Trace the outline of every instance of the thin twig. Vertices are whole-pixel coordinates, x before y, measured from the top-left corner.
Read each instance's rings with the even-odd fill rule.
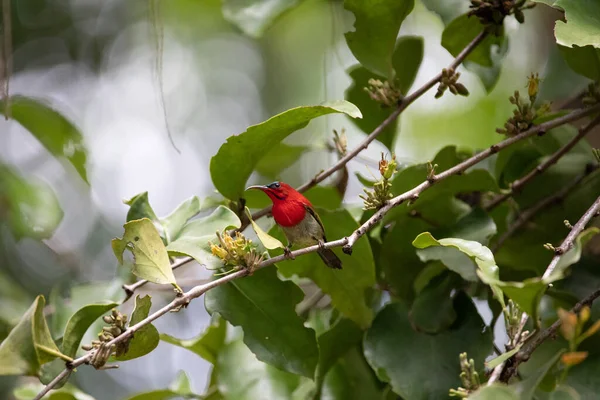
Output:
[[[303,316],[309,313],[311,309],[315,307],[326,295],[322,290],[318,289],[301,304],[299,305],[298,310],[298,315]]]
[[[401,113],[411,104],[439,82],[442,77],[442,73],[440,72],[414,92],[401,99],[395,111],[391,114],[353,150],[349,152],[335,164],[328,169],[319,173],[309,181],[296,189],[300,192],[303,192],[318,184],[343,167],[358,154],[369,146],[385,129],[389,125],[396,120]],[[464,48],[448,67],[448,69],[456,69],[477,46],[487,37],[488,32],[482,31]],[[252,215],[252,219],[255,220],[269,214],[272,206],[270,206],[256,212]]]
[[[585,228],[592,218],[598,214],[600,210],[600,195],[573,227],[567,236],[559,247],[555,248],[555,254],[553,258],[543,274],[542,279],[549,277],[553,273],[557,266],[560,259],[566,252],[572,248],[577,237]],[[520,362],[519,358],[515,358],[516,355],[496,367],[492,375],[495,379],[490,378],[488,385],[493,384],[497,378],[504,382],[508,382],[515,373]],[[530,316],[523,312],[519,327],[519,332],[523,330]],[[504,368],[508,365],[511,365],[507,368]]]
[[[10,108],[9,85],[12,72],[12,48],[11,11],[11,0],[3,0],[2,5],[3,16],[2,21],[2,42],[0,45],[2,49],[0,64],[1,64],[0,73],[0,97],[4,102],[4,115],[6,120],[10,119],[11,113]]]
[[[596,117],[595,119],[579,130],[578,134],[572,138],[569,142],[562,147],[553,154],[547,160],[540,164],[526,175],[523,177],[513,182],[510,187],[510,190],[497,196],[488,203],[485,207],[485,211],[490,211],[510,197],[519,192],[523,187],[525,185],[538,175],[545,171],[554,164],[566,154],[600,122],[600,117]]]
[[[412,189],[392,199],[383,207],[379,210],[352,234],[348,238],[348,242],[344,247],[344,252],[350,252],[354,243],[374,225],[380,221],[389,210],[408,200],[415,201],[422,192],[439,181],[458,174],[462,173],[467,169],[503,149],[519,141],[537,134],[543,134],[548,130],[553,128],[573,121],[596,112],[600,109],[600,104],[591,108],[577,111],[536,126],[498,143],[449,169],[439,174],[431,176],[424,182]]]
[[[517,373],[517,369],[520,363],[528,361],[532,353],[547,339],[553,337],[563,321],[559,319],[552,324],[552,325],[533,337],[531,341],[524,346],[518,353],[514,355],[514,359],[509,367],[506,368],[501,378],[502,381],[508,381],[513,375]],[[584,306],[591,306],[596,299],[600,297],[600,287],[583,299],[578,302],[570,311],[574,313],[579,313]]]
[[[321,245],[315,245],[295,250],[290,253],[292,258],[306,254],[315,252],[321,248],[327,248],[342,247],[345,253],[350,254],[356,241],[371,229],[390,210],[408,200],[417,200],[420,194],[436,183],[451,176],[463,173],[470,167],[476,164],[502,149],[531,136],[541,133],[558,126],[584,117],[600,110],[600,104],[584,110],[580,110],[541,124],[492,146],[488,149],[479,153],[457,165],[439,174],[431,176],[426,181],[412,189],[392,199],[368,220],[347,237],[325,243]],[[173,300],[173,301],[125,331],[105,345],[109,346],[115,345],[130,337],[139,329],[172,310],[179,309],[211,289],[247,275],[248,270],[242,269],[203,285],[199,285]],[[256,266],[254,270],[261,269],[289,258],[283,254],[263,261]],[[72,369],[84,364],[89,363],[94,353],[93,349],[85,355],[73,361],[68,367]],[[182,258],[177,266],[184,265],[187,261]],[[49,384],[44,390],[52,389]],[[142,285],[135,285],[134,289]],[[600,198],[598,202],[600,208]]]
[[[131,298],[135,291],[150,281],[143,279],[129,285],[121,285],[126,294],[126,298],[121,302],[124,303],[130,298]],[[171,265],[172,270],[178,269],[180,267],[194,260],[192,257],[183,257],[176,261]]]
[[[565,239],[559,247],[554,250],[555,255],[554,256],[542,277],[542,278],[546,278],[552,274],[556,268],[562,256],[572,248],[577,237],[585,228],[592,218],[597,215],[600,210],[600,195],[593,204],[573,227]]]
[[[507,239],[514,235],[517,232],[536,215],[546,208],[559,203],[570,194],[572,190],[582,182],[582,180],[593,172],[598,169],[598,165],[592,165],[587,168],[585,172],[581,174],[566,186],[551,196],[545,198],[519,214],[516,220],[497,240],[492,248],[492,252],[495,253],[500,249]]]
[[[39,400],[43,398],[49,391],[61,381],[64,379],[68,379],[68,378],[73,371],[73,368],[66,368],[62,371],[40,391],[34,399],[35,400]]]

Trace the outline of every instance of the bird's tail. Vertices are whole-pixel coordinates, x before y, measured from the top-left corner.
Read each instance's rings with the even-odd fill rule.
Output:
[[[342,269],[342,265],[341,261],[335,253],[330,249],[319,249],[317,252],[326,265],[331,268],[336,269]]]

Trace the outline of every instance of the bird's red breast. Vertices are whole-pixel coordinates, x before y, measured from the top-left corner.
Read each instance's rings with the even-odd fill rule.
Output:
[[[280,182],[275,182],[261,188],[269,196],[273,203],[272,214],[277,224],[286,227],[294,226],[301,222],[305,217],[307,212],[306,207],[312,208],[310,201],[300,193],[286,183]]]

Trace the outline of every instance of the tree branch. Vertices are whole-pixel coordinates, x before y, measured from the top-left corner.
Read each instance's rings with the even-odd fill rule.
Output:
[[[516,221],[501,235],[495,243],[492,249],[492,253],[496,253],[509,237],[513,235],[518,231],[537,214],[544,209],[560,202],[569,195],[569,193],[583,181],[583,179],[598,169],[598,165],[594,164],[587,167],[585,172],[581,174],[573,181],[551,196],[543,199],[534,205],[519,214]]]
[[[461,174],[467,169],[499,151],[523,139],[584,117],[600,110],[600,105],[583,110],[579,110],[539,125],[517,135],[492,146],[457,165],[439,174],[430,177],[424,182],[412,189],[392,199],[369,219],[349,236],[333,241],[327,242],[321,245],[325,248],[343,247],[343,251],[349,255],[352,251],[352,247],[356,242],[360,238],[382,219],[387,212],[407,200],[417,200],[420,194],[436,183],[453,175]],[[179,309],[188,305],[190,301],[200,296],[210,289],[227,283],[233,280],[248,275],[249,271],[244,268],[205,284],[196,286],[138,323],[130,327],[120,335],[108,342],[107,346],[115,345],[131,337],[136,331],[172,310]],[[67,365],[67,369],[73,369],[83,364],[88,364],[94,355],[95,349],[82,356]],[[258,264],[254,270],[261,269],[287,259],[283,254],[265,260]],[[292,251],[291,258],[318,251],[322,246],[314,245]],[[192,259],[187,257],[178,261],[174,267],[183,265]],[[44,388],[46,392],[54,387],[49,384]],[[135,284],[128,286],[138,288],[144,284]],[[600,208],[600,197],[597,203]],[[579,222],[573,229],[580,226]]]
[[[555,249],[555,254],[553,258],[543,274],[542,278],[547,278],[553,273],[557,266],[560,259],[573,245],[577,237],[585,228],[592,218],[600,213],[600,195],[573,227],[567,236],[559,247]],[[498,379],[504,382],[508,382],[512,376],[516,373],[518,366],[524,359],[520,356],[514,355],[514,356],[497,366],[494,371],[487,384],[490,385]],[[519,326],[519,332],[522,332],[529,318],[527,314],[523,312]],[[530,353],[522,353],[526,355],[527,360]],[[508,364],[509,368],[505,368]]]
[[[384,130],[388,126],[397,119],[400,114],[411,104],[439,82],[442,77],[442,73],[440,72],[414,92],[401,99],[395,111],[389,116],[355,148],[349,152],[335,164],[328,169],[319,173],[309,181],[297,188],[298,192],[303,192],[323,181],[335,172],[341,169],[351,160],[363,150],[367,148]],[[448,69],[456,69],[477,46],[487,37],[488,33],[484,30],[475,37],[459,54],[448,67]],[[271,206],[258,210],[252,215],[252,219],[255,220],[269,214]]]
[[[542,173],[557,162],[561,158],[565,155],[600,122],[600,117],[596,117],[595,119],[579,130],[578,134],[575,136],[566,144],[553,154],[544,162],[540,164],[526,175],[512,183],[508,192],[498,195],[487,204],[484,208],[488,212],[492,210],[497,206],[516,193],[518,193],[522,188],[525,185],[538,175]]]
[[[303,192],[316,185],[330,176],[335,172],[343,168],[348,162],[354,158],[382,133],[384,129],[397,119],[400,114],[411,104],[435,85],[442,77],[442,73],[440,72],[416,91],[403,98],[394,112],[389,116],[377,127],[354,149],[343,157],[335,164],[327,170],[321,172],[309,181],[297,188],[298,191]],[[483,30],[478,36],[473,39],[450,64],[449,68],[456,69],[477,46],[487,37],[488,33]],[[126,297],[123,302],[127,301],[138,288],[149,282],[146,280],[140,280],[133,284],[122,286],[126,293]],[[271,205],[252,214],[252,219],[255,220],[269,214],[271,210]],[[173,266],[173,270],[194,260],[190,257],[184,257],[177,261]],[[238,230],[243,230],[248,226],[249,222],[246,218]]]

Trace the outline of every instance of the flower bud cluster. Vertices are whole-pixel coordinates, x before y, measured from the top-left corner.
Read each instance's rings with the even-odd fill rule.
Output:
[[[517,107],[513,111],[513,116],[508,119],[503,128],[497,128],[496,132],[510,136],[514,136],[531,128],[534,124],[534,120],[543,116],[550,112],[550,103],[545,103],[539,106],[535,106],[535,103],[539,89],[539,84],[540,80],[538,74],[532,74],[528,79],[527,89],[528,89],[529,102],[523,100],[519,92],[515,90],[514,95],[509,97],[509,101]]]
[[[242,268],[246,269],[251,274],[258,265],[263,260],[264,256],[258,253],[255,245],[240,232],[235,231],[235,237],[232,237],[229,232],[225,231],[223,233],[215,232],[219,240],[219,244],[214,244],[209,242],[212,254],[221,259],[226,267],[231,267],[235,270]]]
[[[103,316],[103,321],[109,325],[104,326],[99,334],[97,340],[93,340],[91,344],[85,344],[81,346],[84,351],[96,350],[90,364],[98,369],[103,367],[112,354],[118,357],[125,354],[128,350],[131,337],[116,344],[108,346],[108,343],[126,331],[126,327],[128,316],[113,308],[110,315]]]
[[[448,69],[444,68],[442,71],[442,76],[435,97],[436,99],[442,97],[446,90],[449,90],[452,94],[457,95],[468,96],[469,94],[468,90],[464,85],[458,82],[459,76],[460,78],[460,73],[455,71],[454,69]]]
[[[503,22],[505,17],[513,14],[519,23],[524,23],[524,10],[535,7],[535,3],[527,0],[471,0],[469,16],[473,15],[477,17],[490,33],[497,35],[501,34]]]
[[[386,160],[382,152],[382,157],[379,163],[379,171],[381,175],[381,179],[373,185],[373,189],[371,190],[363,189],[365,195],[358,195],[364,202],[364,210],[378,209],[384,206],[393,196],[391,192],[392,183],[391,180],[397,169],[397,162],[393,154],[390,161]]]
[[[481,385],[480,381],[479,376],[475,369],[474,360],[472,359],[467,359],[467,353],[462,353],[459,355],[461,371],[460,376],[462,386],[457,389],[450,389],[449,395],[452,397],[467,398],[470,394],[478,389]]]
[[[399,103],[402,98],[401,92],[392,84],[388,81],[382,82],[377,79],[369,79],[368,84],[370,86],[363,88],[367,92],[371,99],[379,103],[384,107],[395,107]]]

